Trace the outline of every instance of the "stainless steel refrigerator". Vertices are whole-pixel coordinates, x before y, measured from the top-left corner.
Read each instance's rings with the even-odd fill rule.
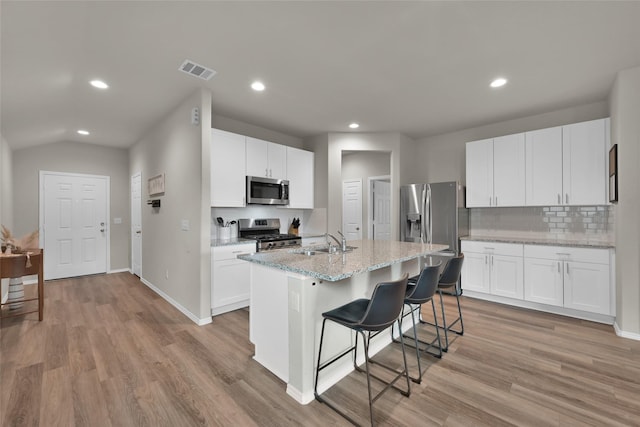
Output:
[[[464,187],[456,181],[426,184],[414,184],[402,186],[400,190],[400,241],[406,241],[448,245],[450,251],[457,255],[460,251],[460,237],[468,235],[469,227],[469,215],[465,205]],[[441,261],[445,264],[447,259],[443,257]],[[438,261],[437,256],[429,261]]]

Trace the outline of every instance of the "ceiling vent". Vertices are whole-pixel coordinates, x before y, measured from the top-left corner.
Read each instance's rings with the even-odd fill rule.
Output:
[[[216,74],[215,70],[205,67],[194,62],[189,60],[185,60],[179,68],[179,70],[184,72],[188,74],[199,78],[205,80],[209,80]]]

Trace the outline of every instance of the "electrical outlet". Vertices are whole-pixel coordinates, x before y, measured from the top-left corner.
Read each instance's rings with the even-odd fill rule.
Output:
[[[182,231],[186,231],[190,230],[190,221],[186,219],[183,219],[181,222],[181,229]]]

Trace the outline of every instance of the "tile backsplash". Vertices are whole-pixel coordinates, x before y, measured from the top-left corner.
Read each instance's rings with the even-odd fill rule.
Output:
[[[470,210],[470,228],[471,234],[483,234],[520,235],[539,234],[551,237],[565,238],[575,235],[585,235],[590,238],[596,238],[608,241],[614,241],[614,208],[610,206],[556,206],[550,207],[476,208]]]

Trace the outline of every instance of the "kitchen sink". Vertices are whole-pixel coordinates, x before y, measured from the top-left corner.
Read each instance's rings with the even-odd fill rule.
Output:
[[[334,246],[328,247],[330,246],[310,246],[312,247],[307,247],[296,249],[290,251],[291,253],[304,255],[308,256],[312,256],[321,253],[332,253],[330,254],[338,253],[342,253],[339,247]],[[350,252],[358,248],[354,246],[347,246],[347,250],[344,252]]]

